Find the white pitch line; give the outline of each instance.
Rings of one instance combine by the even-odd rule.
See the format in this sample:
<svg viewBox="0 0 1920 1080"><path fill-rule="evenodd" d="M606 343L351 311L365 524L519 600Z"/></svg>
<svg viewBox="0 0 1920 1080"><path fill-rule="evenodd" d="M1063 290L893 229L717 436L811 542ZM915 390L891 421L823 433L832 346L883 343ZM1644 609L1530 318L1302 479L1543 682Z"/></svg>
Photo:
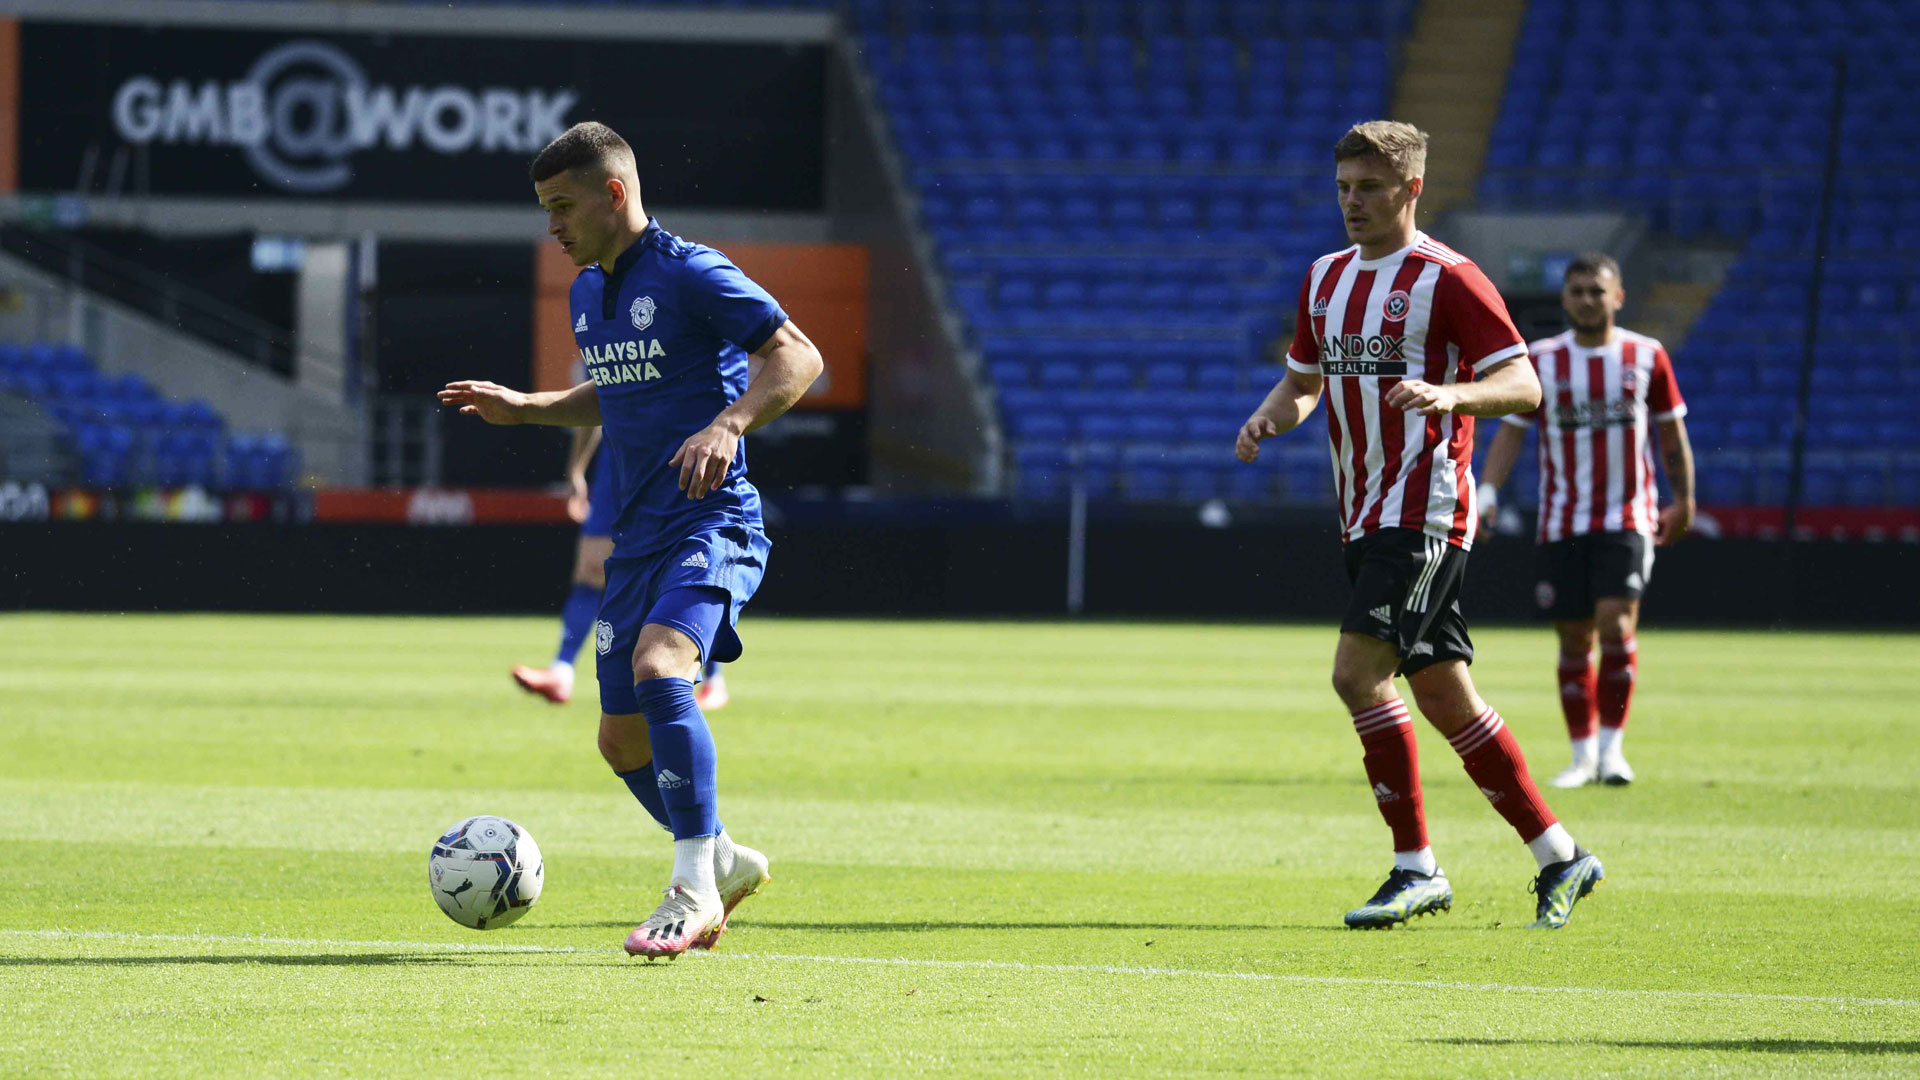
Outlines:
<svg viewBox="0 0 1920 1080"><path fill-rule="evenodd" d="M1632 998L1746 1001L1854 1006L1920 1007L1916 999L1781 994L1737 991L1589 987L1374 978L1120 965L1052 964L994 960L952 960L719 951L694 953L704 961L741 960L961 970L997 970L1044 974L1088 974L1194 978L1288 984L1535 994L1565 994ZM615 955L611 949L586 949L567 946L299 938L243 935L169 934L51 929L0 929L0 935L46 939L72 939L287 946L333 948L535 954Z"/></svg>

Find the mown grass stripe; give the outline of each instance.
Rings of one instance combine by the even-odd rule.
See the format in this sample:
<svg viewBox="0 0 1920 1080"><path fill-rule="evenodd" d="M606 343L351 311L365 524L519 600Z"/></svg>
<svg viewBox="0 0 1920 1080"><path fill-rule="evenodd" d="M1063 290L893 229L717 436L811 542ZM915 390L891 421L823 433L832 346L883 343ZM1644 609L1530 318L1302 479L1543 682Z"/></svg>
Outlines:
<svg viewBox="0 0 1920 1080"><path fill-rule="evenodd" d="M1332 976L1121 965L1031 963L1018 961L867 957L780 953L719 952L690 954L706 960L745 960L964 970L996 970L1049 974L1086 974L1179 977L1329 986L1366 986L1398 989L1464 991L1490 993L1550 993L1650 999L1693 999L1857 1006L1920 1007L1920 999L1780 994L1738 991L1588 987ZM323 948L386 949L534 954L612 954L612 950L556 946L373 940L347 940L211 934L165 934L57 929L4 929L0 935L26 938L268 945Z"/></svg>

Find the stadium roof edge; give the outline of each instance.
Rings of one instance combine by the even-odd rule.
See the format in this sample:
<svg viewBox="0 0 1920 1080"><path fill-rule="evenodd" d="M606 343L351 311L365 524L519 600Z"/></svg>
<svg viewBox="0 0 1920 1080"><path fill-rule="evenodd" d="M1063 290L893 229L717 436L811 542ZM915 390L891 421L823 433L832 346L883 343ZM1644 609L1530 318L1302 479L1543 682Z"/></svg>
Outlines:
<svg viewBox="0 0 1920 1080"><path fill-rule="evenodd" d="M262 0L238 5L227 0L148 0L131 12L124 0L7 0L8 16L71 22L129 23L153 26L193 26L290 30L542 37L630 37L638 39L748 43L823 43L832 40L838 28L835 15L817 12L622 10L599 6L531 6L475 5L450 14L444 7L338 2L331 0Z"/></svg>

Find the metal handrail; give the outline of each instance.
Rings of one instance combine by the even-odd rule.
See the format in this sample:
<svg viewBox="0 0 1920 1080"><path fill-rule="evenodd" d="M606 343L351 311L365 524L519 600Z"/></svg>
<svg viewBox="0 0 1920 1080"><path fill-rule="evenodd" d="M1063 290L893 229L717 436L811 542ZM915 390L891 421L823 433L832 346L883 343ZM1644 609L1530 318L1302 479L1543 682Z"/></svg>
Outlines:
<svg viewBox="0 0 1920 1080"><path fill-rule="evenodd" d="M63 275L75 287L96 290L119 302L156 317L171 326L210 341L270 369L286 374L291 373L295 342L289 332L201 290L194 289L69 234L0 223L0 247Z"/></svg>

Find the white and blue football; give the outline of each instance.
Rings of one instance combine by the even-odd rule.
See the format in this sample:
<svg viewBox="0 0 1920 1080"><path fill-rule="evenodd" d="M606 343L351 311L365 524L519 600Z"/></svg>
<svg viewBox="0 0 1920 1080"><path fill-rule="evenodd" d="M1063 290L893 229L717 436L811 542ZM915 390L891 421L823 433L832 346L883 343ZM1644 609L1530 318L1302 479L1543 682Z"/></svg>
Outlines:
<svg viewBox="0 0 1920 1080"><path fill-rule="evenodd" d="M460 924L480 931L505 927L523 916L540 896L544 880L543 860L538 846L526 830L506 818L486 815L465 818L434 842L429 862L429 879L433 897L443 912Z"/></svg>

